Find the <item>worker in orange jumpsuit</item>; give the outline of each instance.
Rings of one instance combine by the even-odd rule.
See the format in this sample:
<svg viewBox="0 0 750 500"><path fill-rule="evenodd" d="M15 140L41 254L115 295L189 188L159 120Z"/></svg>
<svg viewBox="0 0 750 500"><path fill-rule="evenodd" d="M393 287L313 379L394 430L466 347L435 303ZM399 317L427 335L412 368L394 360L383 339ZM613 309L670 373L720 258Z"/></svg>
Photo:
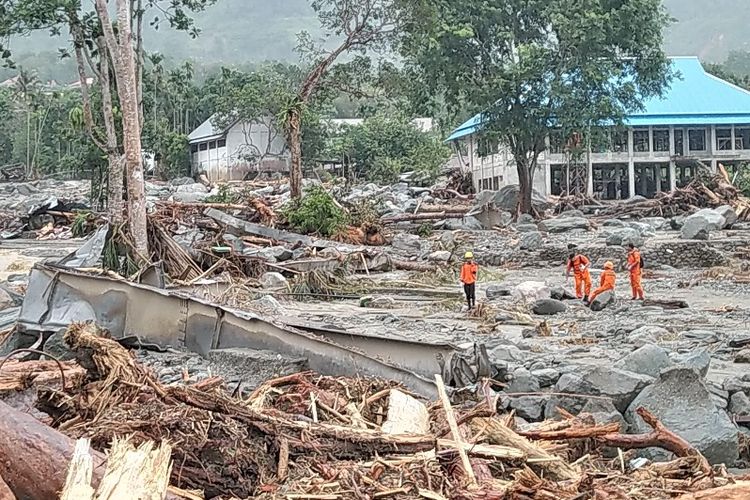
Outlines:
<svg viewBox="0 0 750 500"><path fill-rule="evenodd" d="M468 307L470 310L474 308L475 304L475 295L476 291L475 289L478 270L478 266L474 260L474 256L472 252L465 252L465 261L461 268L460 275L460 280L463 285L467 301Z"/></svg>
<svg viewBox="0 0 750 500"><path fill-rule="evenodd" d="M601 276L600 281L600 287L595 290L589 297L589 302L593 302L594 299L601 294L607 291L614 290L615 286L616 279L616 275L614 271L614 265L611 261L607 261L604 266L604 271Z"/></svg>
<svg viewBox="0 0 750 500"><path fill-rule="evenodd" d="M573 250L573 245L569 245L569 258L567 262L566 278L569 278L572 270L575 281L575 293L577 298L586 301L591 292L592 284L589 268L590 268L590 260L585 256L581 254L576 254Z"/></svg>
<svg viewBox="0 0 750 500"><path fill-rule="evenodd" d="M644 292L641 281L642 275L642 266L643 262L640 252L633 243L628 243L629 251L627 257L627 267L630 273L630 281L632 293L632 300L644 300Z"/></svg>

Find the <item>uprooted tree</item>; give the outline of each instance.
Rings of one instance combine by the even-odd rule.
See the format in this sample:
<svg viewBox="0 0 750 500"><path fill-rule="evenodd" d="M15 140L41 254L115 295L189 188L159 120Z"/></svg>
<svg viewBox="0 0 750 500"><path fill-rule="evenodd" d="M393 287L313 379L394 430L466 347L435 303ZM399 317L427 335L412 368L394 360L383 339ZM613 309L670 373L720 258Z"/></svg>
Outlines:
<svg viewBox="0 0 750 500"><path fill-rule="evenodd" d="M422 0L406 26L402 49L409 67L420 70L424 83L443 95L453 107L471 108L482 113L478 132L483 142L506 148L515 160L519 181L519 211L531 213L533 179L540 154L546 149L547 138L553 129L566 136L602 124L621 123L626 113L640 109L644 100L662 93L670 78L670 65L662 50L662 33L669 20L660 0L510 0L503 2L476 2L469 0Z"/></svg>
<svg viewBox="0 0 750 500"><path fill-rule="evenodd" d="M0 40L40 30L48 30L52 36L60 35L65 28L69 31L80 83L81 99L81 120L91 141L106 154L109 166L108 181L108 204L110 221L114 224L122 222L123 202L123 169L126 174L128 194L128 221L134 247L140 259L149 259L141 139L143 120L142 84L144 55L143 38L143 21L148 9L155 9L169 26L198 35L187 12L203 9L217 0L115 0L115 9L117 24L113 25L106 0L94 0L95 12L78 0L8 0L0 9ZM95 116L90 82L96 81L101 110ZM8 66L12 66L11 52L0 44L0 56ZM121 113L121 127L116 126L114 109L119 106ZM64 57L68 55L68 50L60 50ZM156 17L151 25L160 23Z"/></svg>
<svg viewBox="0 0 750 500"><path fill-rule="evenodd" d="M302 122L305 109L321 86L331 74L339 58L348 54L368 51L376 51L387 48L397 34L401 18L398 0L313 0L312 5L318 15L323 31L327 33L327 38L317 44L307 33L301 33L299 48L303 55L313 61L297 92L287 105L282 120L291 156L290 182L291 194L295 199L302 196ZM331 50L326 49L333 43L335 48Z"/></svg>

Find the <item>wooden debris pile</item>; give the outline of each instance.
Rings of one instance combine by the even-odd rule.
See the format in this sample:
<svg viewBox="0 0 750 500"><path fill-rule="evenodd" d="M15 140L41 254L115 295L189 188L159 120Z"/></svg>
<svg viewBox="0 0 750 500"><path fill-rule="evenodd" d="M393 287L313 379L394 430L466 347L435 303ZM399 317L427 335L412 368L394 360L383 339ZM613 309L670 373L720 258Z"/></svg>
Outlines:
<svg viewBox="0 0 750 500"><path fill-rule="evenodd" d="M574 196L560 197L556 206L555 213L561 213L568 209L579 208L586 206L597 208L597 216L604 218L629 216L634 217L670 217L693 213L702 208L714 208L725 205L731 206L737 214L739 222L750 220L750 199L743 195L733 184L723 166L719 165L716 174L712 175L705 174L696 176L694 180L684 187L667 192L657 192L653 198L636 201L625 201L614 203L603 202L586 196Z"/></svg>
<svg viewBox="0 0 750 500"><path fill-rule="evenodd" d="M512 415L498 415L491 397L459 407L452 406L440 376L435 376L440 400L430 404L392 381L324 377L310 373L298 373L266 382L247 397L238 396L239 388L226 388L218 377L189 385L163 385L126 350L93 324L74 324L67 331L64 339L88 369L87 378L58 389L46 389L40 393L37 407L52 417L53 427L71 438L89 438L94 449L103 452L125 435L136 450L151 450L149 443L168 443L171 449L170 499L179 491L201 490L206 498L425 499L667 499L704 492L687 498L747 498L713 495L712 488L750 495L749 483L736 483L721 468L713 469L694 447L667 429L644 408L638 413L654 430L646 435L622 435L617 424L598 425L591 416L563 414L562 420L518 427ZM29 432L39 450L62 450L73 445L60 440L55 430L41 431L28 415L18 415L0 404L0 474L12 488L32 488L35 469L21 466L28 450L14 436ZM629 449L661 447L676 455L675 461L631 467ZM60 457L36 453L37 461L59 464ZM103 454L94 453L94 464L101 463ZM604 450L621 449L613 455L600 453ZM53 489L52 480L39 483ZM169 467L161 460L160 470L167 471Z"/></svg>

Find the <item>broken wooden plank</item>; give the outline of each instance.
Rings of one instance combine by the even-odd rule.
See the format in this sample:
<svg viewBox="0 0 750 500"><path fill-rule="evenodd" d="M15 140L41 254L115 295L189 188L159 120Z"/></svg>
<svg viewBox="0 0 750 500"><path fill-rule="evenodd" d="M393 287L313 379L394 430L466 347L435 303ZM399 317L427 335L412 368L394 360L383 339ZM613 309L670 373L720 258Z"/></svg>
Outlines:
<svg viewBox="0 0 750 500"><path fill-rule="evenodd" d="M442 403L446 415L446 419L448 423L455 442L455 447L458 451L462 465L469 481L469 486L477 487L477 480L467 454L455 417L454 412L448 397L442 376L436 373L435 379L439 397Z"/></svg>

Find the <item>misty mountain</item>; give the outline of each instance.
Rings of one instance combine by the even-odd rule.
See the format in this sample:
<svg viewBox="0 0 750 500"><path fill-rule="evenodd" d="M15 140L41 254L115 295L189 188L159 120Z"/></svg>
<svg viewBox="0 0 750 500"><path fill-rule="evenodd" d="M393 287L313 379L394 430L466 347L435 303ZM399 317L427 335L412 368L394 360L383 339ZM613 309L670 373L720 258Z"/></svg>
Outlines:
<svg viewBox="0 0 750 500"><path fill-rule="evenodd" d="M194 16L202 35L195 39L162 25L158 30L148 28L146 35L147 50L160 52L175 63L191 59L199 70L211 70L221 65L246 65L267 60L297 61L299 57L294 53L297 32L305 30L315 34L319 33L318 22L308 0L219 0L215 5ZM750 14L750 0L664 0L664 5L676 21L667 29L665 48L670 55L697 55L708 62L723 62L731 51L750 50L750 32L746 27ZM74 80L75 72L71 62L57 61L57 48L67 46L67 35L52 39L45 33L38 33L31 37L13 40L12 47L17 60L23 66L36 69L42 79ZM0 78L9 76L7 71L0 71Z"/></svg>

